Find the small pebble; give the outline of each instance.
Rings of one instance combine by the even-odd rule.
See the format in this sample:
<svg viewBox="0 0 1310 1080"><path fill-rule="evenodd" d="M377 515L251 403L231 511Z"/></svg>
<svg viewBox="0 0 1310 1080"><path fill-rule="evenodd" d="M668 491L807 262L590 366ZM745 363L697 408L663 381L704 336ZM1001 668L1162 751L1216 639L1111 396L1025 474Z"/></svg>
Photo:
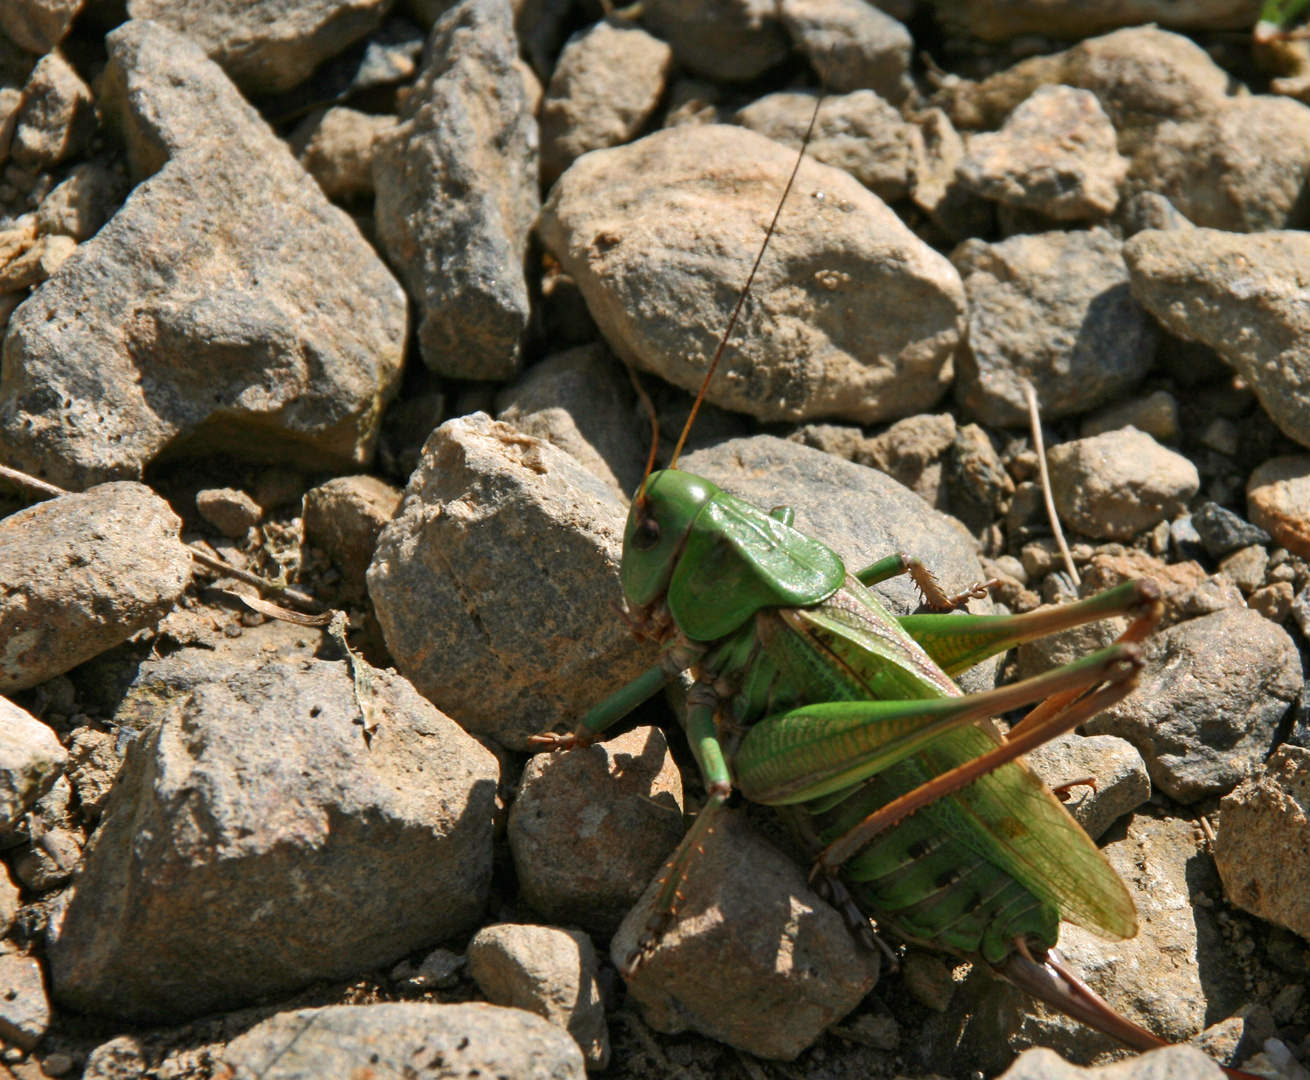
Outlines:
<svg viewBox="0 0 1310 1080"><path fill-rule="evenodd" d="M196 494L197 509L202 517L226 536L235 539L243 538L250 528L258 524L262 517L262 510L252 497L239 489L223 488L202 490Z"/></svg>

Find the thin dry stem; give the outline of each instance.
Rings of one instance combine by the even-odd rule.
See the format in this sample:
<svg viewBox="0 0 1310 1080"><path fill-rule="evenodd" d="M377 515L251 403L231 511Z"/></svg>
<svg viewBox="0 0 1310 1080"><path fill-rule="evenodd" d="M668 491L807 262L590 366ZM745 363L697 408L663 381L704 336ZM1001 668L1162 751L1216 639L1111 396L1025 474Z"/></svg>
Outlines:
<svg viewBox="0 0 1310 1080"><path fill-rule="evenodd" d="M1076 569L1057 514L1051 489L1036 392L1029 380L1022 380L1027 402L1035 452L1038 459L1040 481L1049 522L1061 553L1066 569L1075 587L1081 586L1081 579Z"/></svg>

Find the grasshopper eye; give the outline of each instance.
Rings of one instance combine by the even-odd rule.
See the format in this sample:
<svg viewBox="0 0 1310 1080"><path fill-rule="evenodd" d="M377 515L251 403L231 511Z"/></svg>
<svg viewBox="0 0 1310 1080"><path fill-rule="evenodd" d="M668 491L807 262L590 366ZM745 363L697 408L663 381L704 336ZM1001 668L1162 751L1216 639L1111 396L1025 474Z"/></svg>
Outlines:
<svg viewBox="0 0 1310 1080"><path fill-rule="evenodd" d="M652 549L660 542L661 532L658 522L652 517L645 517L638 522L631 538L631 545L639 551L648 551Z"/></svg>

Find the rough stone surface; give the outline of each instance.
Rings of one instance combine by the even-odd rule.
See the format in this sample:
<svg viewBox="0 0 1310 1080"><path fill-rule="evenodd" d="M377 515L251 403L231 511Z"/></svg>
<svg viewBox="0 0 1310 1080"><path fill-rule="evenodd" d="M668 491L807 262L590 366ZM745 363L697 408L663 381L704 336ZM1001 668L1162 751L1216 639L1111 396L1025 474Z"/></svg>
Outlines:
<svg viewBox="0 0 1310 1080"><path fill-rule="evenodd" d="M783 23L797 46L809 59L816 70L824 73L831 89L841 92L870 88L894 104L901 104L911 89L908 71L914 45L907 28L895 18L864 0L781 0L779 10Z"/></svg>
<svg viewBox="0 0 1310 1080"><path fill-rule="evenodd" d="M1286 632L1256 612L1242 607L1231 607L1166 628L1144 643L1147 661L1138 691L1085 724L1088 733L1117 735L1133 743L1142 754L1154 784L1172 798L1184 804L1228 792L1257 766L1270 751L1277 727L1302 688L1299 654Z"/></svg>
<svg viewBox="0 0 1310 1080"><path fill-rule="evenodd" d="M1232 511L1213 502L1205 502L1189 518L1207 555L1213 560L1220 560L1245 546L1269 544L1271 537L1266 531L1243 519Z"/></svg>
<svg viewBox="0 0 1310 1080"><path fill-rule="evenodd" d="M1151 1051L1145 1054L1105 1066L1083 1068L1069 1063L1053 1050L1037 1047L1027 1050L1002 1074L999 1080L1221 1080L1225 1075L1215 1061L1198 1048L1190 1046L1170 1046Z"/></svg>
<svg viewBox="0 0 1310 1080"><path fill-rule="evenodd" d="M1041 87L1009 116L1000 132L976 135L970 142L966 156L956 170L961 180L981 195L1015 207L1033 210L1059 221L1105 218L1119 203L1118 189L1129 167L1117 151L1115 131L1093 93L1064 86Z"/></svg>
<svg viewBox="0 0 1310 1080"><path fill-rule="evenodd" d="M249 494L237 488L204 489L196 494L196 506L202 518L230 538L243 538L250 528L258 524L263 515L263 510Z"/></svg>
<svg viewBox="0 0 1310 1080"><path fill-rule="evenodd" d="M541 112L541 167L544 181L551 182L583 153L625 143L633 138L659 105L673 61L672 47L638 27L602 21L570 38L560 55L546 89Z"/></svg>
<svg viewBox="0 0 1310 1080"><path fill-rule="evenodd" d="M1277 1036L1277 1025L1268 1008L1259 1003L1248 1003L1240 1008L1234 1015L1209 1027L1191 1041L1191 1045L1201 1048L1212 1060L1237 1068L1261 1048L1266 1040Z"/></svg>
<svg viewBox="0 0 1310 1080"><path fill-rule="evenodd" d="M954 127L948 114L939 107L922 111L908 129L911 157L910 169L911 196L915 204L952 240L959 241L968 237L990 233L995 228L995 209L993 204L984 200L959 181L956 170L966 153L965 140Z"/></svg>
<svg viewBox="0 0 1310 1080"><path fill-rule="evenodd" d="M0 953L0 1037L27 1051L34 1049L48 1028L51 1020L51 1011L40 966L36 959L13 952Z"/></svg>
<svg viewBox="0 0 1310 1080"><path fill-rule="evenodd" d="M1248 512L1254 525L1267 531L1274 540L1294 554L1310 558L1310 457L1288 455L1270 459L1254 469L1247 481L1246 495Z"/></svg>
<svg viewBox="0 0 1310 1080"><path fill-rule="evenodd" d="M286 463L304 460L316 468L364 463L371 455L380 413L398 378L406 336L403 292L347 216L330 204L286 148L213 63L191 41L154 23L131 22L110 34L105 98L126 135L139 185L119 212L10 320L0 392L0 444L12 464L71 488L136 475L164 448L280 455ZM216 277L229 284L216 293Z"/></svg>
<svg viewBox="0 0 1310 1080"><path fill-rule="evenodd" d="M828 1026L847 1014L877 982L880 954L859 948L839 914L808 889L803 870L754 833L739 812L723 812L690 870L676 919L628 980L628 994L639 1003L646 1022L661 1032L697 1031L765 1059L792 1060ZM659 887L654 881L613 938L610 954L616 965L623 965L646 928Z"/></svg>
<svg viewBox="0 0 1310 1080"><path fill-rule="evenodd" d="M697 74L732 81L753 79L784 58L788 50L787 36L778 21L777 4L771 0L648 0L643 6L643 22L656 35L670 44L680 64Z"/></svg>
<svg viewBox="0 0 1310 1080"><path fill-rule="evenodd" d="M866 423L919 413L935 404L949 382L951 354L961 331L964 302L956 271L906 229L878 198L841 170L805 160L792 195L797 209L774 239L707 400L763 419L798 420L832 415ZM627 146L593 153L577 162L553 189L539 228L543 242L579 285L600 328L618 355L692 392L698 389L724 323L756 254L796 156L791 150L739 127L686 125L662 131Z"/></svg>
<svg viewBox="0 0 1310 1080"><path fill-rule="evenodd" d="M6 693L37 685L126 640L133 633L160 620L174 605L191 579L191 558L177 536L181 523L165 501L140 483L122 481L40 503L0 520L0 565L5 585L0 595L0 680Z"/></svg>
<svg viewBox="0 0 1310 1080"><path fill-rule="evenodd" d="M886 202L903 199L908 193L908 173L910 158L909 127L895 108L871 90L859 90L848 94L826 97L822 103L806 151L813 159L848 172ZM782 144L799 150L814 112L814 94L788 91L768 95L736 111L734 122Z"/></svg>
<svg viewBox="0 0 1310 1080"><path fill-rule="evenodd" d="M231 1041L222 1052L220 1060L233 1070L233 1080L303 1080L310 1077L412 1076L422 1080L474 1080L479 1077L512 1077L516 1080L584 1080L582 1052L567 1034L545 1020L524 1011L480 1003L446 1004L423 1002L394 1002L368 1005L341 1005L279 1013Z"/></svg>
<svg viewBox="0 0 1310 1080"><path fill-rule="evenodd" d="M627 373L604 344L599 342L555 354L532 366L518 382L500 393L496 399L497 419L510 424L523 433L546 440L570 454L591 473L606 484L625 503L641 482L650 442L634 411L635 399Z"/></svg>
<svg viewBox="0 0 1310 1080"><path fill-rule="evenodd" d="M83 6L85 0L9 0L0 10L0 28L16 45L38 55L43 55L51 51L66 35L74 19Z"/></svg>
<svg viewBox="0 0 1310 1080"><path fill-rule="evenodd" d="M479 917L490 881L492 824L498 768L495 758L394 674L372 670L371 686L358 692L368 704L369 738L345 663L320 661L235 663L187 650L142 667L114 721L143 733L132 745L60 919L51 924L47 945L56 997L72 1010L137 1020L187 1019L324 979L346 978L468 929Z"/></svg>
<svg viewBox="0 0 1310 1080"><path fill-rule="evenodd" d="M375 29L390 5L386 0L229 0L217 3L207 0L126 0L128 18L152 20L194 39L246 93L273 93L289 89L308 78L319 63Z"/></svg>
<svg viewBox="0 0 1310 1080"><path fill-rule="evenodd" d="M1151 795L1150 779L1141 756L1133 746L1125 740L1111 736L1082 736L1070 733L1046 744L1026 756L1028 763L1048 786L1055 787L1077 780L1093 778L1096 787L1081 785L1069 790L1066 807L1094 840L1100 838L1116 820L1145 803Z"/></svg>
<svg viewBox="0 0 1310 1080"><path fill-rule="evenodd" d="M24 290L42 283L50 278L76 250L77 244L70 237L58 235L33 237L29 246L17 257L0 269L0 290L9 291Z"/></svg>
<svg viewBox="0 0 1310 1080"><path fill-rule="evenodd" d="M1101 539L1126 540L1184 511L1201 484L1196 466L1185 457L1163 447L1147 434L1130 427L1054 446L1048 452L1050 480L1056 509L1063 523L1080 533Z"/></svg>
<svg viewBox="0 0 1310 1080"><path fill-rule="evenodd" d="M490 1003L534 1012L556 1026L567 1030L581 1049L589 1069L602 1070L609 1064L610 1050L602 997L596 980L597 956L591 940L584 932L532 925L500 924L482 928L467 947L470 973Z"/></svg>
<svg viewBox="0 0 1310 1080"><path fill-rule="evenodd" d="M372 115L338 105L325 110L316 110L300 124L290 137L291 148L304 168L311 174L329 199L344 200L372 197L374 193L372 166L376 140L397 125L396 117Z"/></svg>
<svg viewBox="0 0 1310 1080"><path fill-rule="evenodd" d="M1157 390L1143 397L1135 397L1100 410L1084 419L1080 426L1080 437L1086 438L1130 426L1134 427L1163 443L1177 442L1182 433L1177 399L1166 390Z"/></svg>
<svg viewBox="0 0 1310 1080"><path fill-rule="evenodd" d="M658 728L640 727L606 742L561 754L537 754L526 766L509 816L508 837L524 901L548 919L579 926L603 940L609 938L679 842L684 832L682 779Z"/></svg>
<svg viewBox="0 0 1310 1080"><path fill-rule="evenodd" d="M1264 919L1291 930L1310 940L1310 795L1310 749L1287 745L1277 748L1262 770L1255 772L1221 801L1214 856L1228 898L1235 904Z"/></svg>
<svg viewBox="0 0 1310 1080"><path fill-rule="evenodd" d="M84 1080L135 1080L144 1075L149 1063L140 1041L133 1036L119 1036L97 1047L88 1055L82 1076Z"/></svg>
<svg viewBox="0 0 1310 1080"><path fill-rule="evenodd" d="M626 511L612 491L559 448L478 414L443 424L429 437L400 513L382 532L368 577L369 590L389 648L401 671L428 697L468 729L515 749L526 749L526 738L556 725L571 727L588 708L647 669L655 661L654 649L638 645L609 602L622 597L617 573Z"/></svg>
<svg viewBox="0 0 1310 1080"><path fill-rule="evenodd" d="M1043 419L1048 421L1086 410L1114 399L1136 384L1152 366L1159 335L1154 322L1131 297L1120 243L1105 229L1015 236L995 244L969 239L951 256L963 279L969 306L968 344L959 355L955 397L980 422L1000 426L1026 426L1029 420L1022 380L1033 383Z"/></svg>
<svg viewBox="0 0 1310 1080"><path fill-rule="evenodd" d="M303 529L306 541L327 553L342 575L342 595L361 600L366 594L365 575L374 554L381 531L397 512L403 497L402 492L377 477L361 475L334 479L310 490L304 497Z"/></svg>
<svg viewBox="0 0 1310 1080"><path fill-rule="evenodd" d="M4 697L0 697L0 828L9 828L50 788L63 771L69 756L53 731L26 711ZM0 893L5 893L4 882L0 882Z"/></svg>
<svg viewBox="0 0 1310 1080"><path fill-rule="evenodd" d="M1310 347L1310 318L1298 298L1310 259L1310 235L1291 231L1248 236L1208 229L1180 231L1145 231L1128 241L1123 252L1130 271L1133 295L1175 335L1213 347L1241 376L1278 427L1293 440L1310 447Z"/></svg>
<svg viewBox="0 0 1310 1080"><path fill-rule="evenodd" d="M89 161L75 166L68 175L41 203L35 216L38 233L65 235L80 243L91 238L111 215L126 194L126 179L122 172L97 161Z"/></svg>
<svg viewBox="0 0 1310 1080"><path fill-rule="evenodd" d="M420 315L418 342L424 362L433 370L452 377L505 380L513 377L520 364L520 340L530 316L524 269L528 235L539 208L537 188L538 131L516 63L517 51L509 0L464 0L445 14L433 28L421 73L402 101L399 124L376 142L374 162L377 232L390 260L404 280Z"/></svg>
<svg viewBox="0 0 1310 1080"><path fill-rule="evenodd" d="M94 104L91 91L59 51L46 53L37 64L23 90L22 104L17 113L10 151L11 158L17 164L39 168L49 168L75 156L83 150L95 128Z"/></svg>

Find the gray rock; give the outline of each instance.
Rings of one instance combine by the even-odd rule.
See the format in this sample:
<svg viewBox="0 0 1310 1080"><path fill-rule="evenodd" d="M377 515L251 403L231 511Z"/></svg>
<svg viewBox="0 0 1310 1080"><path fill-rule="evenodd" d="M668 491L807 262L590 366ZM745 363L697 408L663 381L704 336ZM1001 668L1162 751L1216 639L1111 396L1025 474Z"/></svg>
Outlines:
<svg viewBox="0 0 1310 1080"><path fill-rule="evenodd" d="M88 1055L81 1080L135 1080L144 1075L149 1063L139 1040L133 1036L119 1036L97 1047Z"/></svg>
<svg viewBox="0 0 1310 1080"><path fill-rule="evenodd" d="M1192 223L1178 211L1164 195L1150 191L1140 191L1121 201L1116 218L1126 238L1148 229L1172 230L1193 228Z"/></svg>
<svg viewBox="0 0 1310 1080"><path fill-rule="evenodd" d="M627 143L644 126L661 101L673 60L672 47L638 27L603 20L573 35L562 50L545 92L541 112L541 168L543 180L549 184L584 152Z"/></svg>
<svg viewBox="0 0 1310 1080"><path fill-rule="evenodd" d="M684 831L682 779L658 728L640 727L601 744L560 754L538 754L527 763L509 816L508 838L524 902L550 920L579 926L603 940L610 937L681 839Z"/></svg>
<svg viewBox="0 0 1310 1080"><path fill-rule="evenodd" d="M54 51L43 56L34 69L23 91L22 104L16 115L10 155L15 164L40 169L47 169L79 155L85 148L95 129L96 122L91 91L60 52Z"/></svg>
<svg viewBox="0 0 1310 1080"><path fill-rule="evenodd" d="M1014 207L1029 209L1061 221L1105 218L1115 209L1128 164L1117 152L1115 130L1093 93L1061 85L1040 88L1011 114L999 132L975 135L956 171L960 179L979 194Z"/></svg>
<svg viewBox="0 0 1310 1080"><path fill-rule="evenodd" d="M530 314L524 267L529 232L540 207L537 186L538 133L518 68L513 19L508 0L463 0L438 20L429 39L420 76L402 100L400 124L377 141L374 153L375 212L379 239L414 300L421 317L417 341L425 364L437 373L458 378L505 380L514 377L520 365L520 341Z"/></svg>
<svg viewBox="0 0 1310 1080"><path fill-rule="evenodd" d="M33 1050L49 1028L51 1012L40 967L36 959L10 951L0 954L0 1038L27 1051Z"/></svg>
<svg viewBox="0 0 1310 1080"><path fill-rule="evenodd" d="M122 642L137 631L158 621L173 607L191 579L191 558L177 536L181 523L166 502L142 484L122 481L40 503L0 520L0 561L6 586L0 599L0 674L6 694L39 684Z"/></svg>
<svg viewBox="0 0 1310 1080"><path fill-rule="evenodd" d="M235 663L186 649L163 661L143 665L116 716L132 728L151 720L130 748L98 829L47 943L56 997L70 1009L127 1019L180 1019L224 1009L320 980L349 977L471 928L481 913L490 881L492 824L498 769L495 757L424 700L401 677L373 669L369 686L356 687L344 664L321 661ZM362 724L359 698L369 706Z"/></svg>
<svg viewBox="0 0 1310 1080"><path fill-rule="evenodd" d="M896 105L904 101L912 87L908 74L913 42L906 27L890 15L864 0L781 0L779 11L782 21L797 47L809 58L815 70L823 74L832 89L842 93L869 88Z"/></svg>
<svg viewBox="0 0 1310 1080"><path fill-rule="evenodd" d="M999 1080L1220 1080L1225 1075L1211 1057L1198 1048L1190 1046L1171 1046L1158 1049L1127 1060L1099 1067L1082 1068L1068 1063L1053 1050L1038 1047L1026 1051L1002 1074Z"/></svg>
<svg viewBox="0 0 1310 1080"><path fill-rule="evenodd" d="M1156 23L1176 31L1247 30L1258 16L1259 0L1199 0L1181 5L1171 0L1068 0L1053 4L1046 0L952 0L939 6L948 27L991 41L1007 40L1022 35L1042 35L1060 39L1079 39L1120 27Z"/></svg>
<svg viewBox="0 0 1310 1080"><path fill-rule="evenodd" d="M394 116L372 115L341 106L315 110L293 132L288 142L300 163L314 178L328 198L343 201L374 196L373 164L375 144L378 138L395 127L398 121Z"/></svg>
<svg viewBox="0 0 1310 1080"><path fill-rule="evenodd" d="M1264 462L1251 472L1246 485L1247 510L1253 522L1245 527L1254 534L1266 533L1293 554L1303 557L1310 556L1310 459L1303 455L1280 455Z"/></svg>
<svg viewBox="0 0 1310 1080"><path fill-rule="evenodd" d="M1194 464L1188 459L1159 445L1151 436L1130 426L1051 447L1048 453L1050 481L1057 512L1064 524L1082 534L1101 539L1126 540L1183 512L1200 487L1200 477Z"/></svg>
<svg viewBox="0 0 1310 1080"><path fill-rule="evenodd" d="M1085 418L1080 425L1079 434L1084 438L1131 426L1161 442L1167 443L1179 441L1181 434L1178 400L1166 390L1157 390L1147 395L1108 406Z"/></svg>
<svg viewBox="0 0 1310 1080"><path fill-rule="evenodd" d="M482 928L467 947L470 972L489 1002L539 1015L557 1027L566 1029L581 1049L589 1070L601 1071L609 1064L610 1050L603 1000L596 980L597 960L594 946L586 933L533 925L500 924Z"/></svg>
<svg viewBox="0 0 1310 1080"><path fill-rule="evenodd" d="M338 478L310 490L304 498L303 525L305 541L326 552L342 575L341 595L351 599L363 599L366 594L365 576L382 530L399 509L403 496L399 490L377 477L362 475Z"/></svg>
<svg viewBox="0 0 1310 1080"><path fill-rule="evenodd" d="M1186 804L1211 795L1225 794L1254 769L1270 751L1278 725L1302 688L1299 654L1287 633L1253 610L1232 607L1164 629L1144 643L1147 661L1138 691L1085 724L1087 733L1118 735L1133 743L1142 754L1154 784L1172 798Z"/></svg>
<svg viewBox="0 0 1310 1080"><path fill-rule="evenodd" d="M1103 229L1015 236L994 244L968 239L951 256L963 279L970 310L967 345L959 354L955 393L958 401L982 423L1000 426L1027 426L1028 414L1022 383L1026 379L1034 385L1043 419L1048 421L1087 410L1121 396L1138 382L1152 366L1159 334L1154 322L1131 297L1120 243Z"/></svg>
<svg viewBox="0 0 1310 1080"><path fill-rule="evenodd" d="M995 231L995 206L981 198L959 181L956 170L966 153L966 143L944 110L935 108L921 111L909 127L911 196L916 206L953 240L959 241L971 236L980 236Z"/></svg>
<svg viewBox="0 0 1310 1080"><path fill-rule="evenodd" d="M421 1002L394 1002L368 1005L340 1005L278 1013L230 1042L220 1053L221 1061L233 1069L233 1080L310 1080L327 1077L400 1076L470 1080L480 1077L512 1077L516 1080L584 1080L583 1060L576 1044L567 1034L532 1013L480 1003L444 1004Z"/></svg>
<svg viewBox="0 0 1310 1080"><path fill-rule="evenodd" d="M878 981L880 954L859 947L840 915L808 888L803 870L754 833L739 811L724 811L689 870L676 917L653 950L628 977L628 994L639 1003L647 1024L668 1034L693 1030L765 1059L791 1060L858 1003ZM656 880L624 921L611 944L611 958L623 967L646 929L660 885Z"/></svg>
<svg viewBox="0 0 1310 1080"><path fill-rule="evenodd" d="M80 243L91 238L112 215L127 193L127 179L120 169L104 163L93 161L79 164L42 201L36 212L36 225L39 233L66 235Z"/></svg>
<svg viewBox="0 0 1310 1080"><path fill-rule="evenodd" d="M1211 559L1219 560L1240 549L1254 545L1268 544L1271 538L1269 533L1245 520L1235 513L1213 502L1206 502L1191 514L1191 522L1197 532L1206 552Z"/></svg>
<svg viewBox="0 0 1310 1080"><path fill-rule="evenodd" d="M258 0L236 4L213 4L203 0L126 0L128 18L154 21L191 38L248 94L267 94L287 90L308 78L318 64L376 28L390 5L386 0Z"/></svg>
<svg viewBox="0 0 1310 1080"><path fill-rule="evenodd" d="M1055 787L1090 777L1096 786L1081 785L1069 790L1066 807L1092 839L1098 839L1122 816L1135 810L1150 798L1151 788L1149 776L1141 756L1135 748L1125 740L1111 736L1084 736L1068 733L1025 755L1028 764L1048 786Z"/></svg>
<svg viewBox="0 0 1310 1080"><path fill-rule="evenodd" d="M945 479L951 513L975 532L981 531L1007 510L1016 491L1014 482L1006 470L987 432L977 424L967 424L958 428L945 467Z"/></svg>
<svg viewBox="0 0 1310 1080"><path fill-rule="evenodd" d="M124 129L138 185L121 210L40 289L40 302L19 308L10 322L0 394L0 444L12 464L70 487L137 475L165 447L193 452L278 453L285 463L306 462L316 469L358 466L370 458L382 407L397 385L405 338L404 294L350 219L333 206L224 75L193 43L155 23L132 22L112 31L105 105ZM229 283L222 291L212 289L217 276Z"/></svg>
<svg viewBox="0 0 1310 1080"><path fill-rule="evenodd" d="M1291 438L1310 447L1310 402L1305 389L1310 379L1310 352L1304 344L1309 318L1294 298L1310 262L1310 235L1291 231L1248 236L1209 229L1141 232L1126 243L1123 254L1130 270L1133 295L1175 335L1211 346L1239 373L1276 425Z"/></svg>
<svg viewBox="0 0 1310 1080"><path fill-rule="evenodd" d="M910 157L909 128L897 110L871 90L858 90L849 94L826 97L821 104L806 152L817 161L845 170L889 204L908 195L908 173ZM799 150L814 114L815 94L789 91L770 94L738 110L732 121L778 142Z"/></svg>
<svg viewBox="0 0 1310 1080"><path fill-rule="evenodd" d="M1170 523L1170 550L1177 561L1199 560L1206 552L1202 536L1193 523L1192 515L1188 514L1179 517Z"/></svg>
<svg viewBox="0 0 1310 1080"><path fill-rule="evenodd" d="M26 711L4 697L0 697L0 829L10 828L48 790L62 773L68 761L68 755L53 731Z"/></svg>
<svg viewBox="0 0 1310 1080"><path fill-rule="evenodd" d="M636 418L634 393L627 373L605 345L599 342L555 354L532 366L518 382L500 393L496 399L497 418L532 436L544 439L567 452L626 503L641 481L649 448L646 425Z"/></svg>
<svg viewBox="0 0 1310 1080"><path fill-rule="evenodd" d="M85 0L12 0L0 9L0 29L18 46L37 55L43 55L51 51L66 35L74 19L83 6Z"/></svg>
<svg viewBox="0 0 1310 1080"><path fill-rule="evenodd" d="M765 419L798 421L827 416L869 423L921 412L938 401L950 372L947 361L959 338L965 304L956 273L942 258L913 236L881 201L845 172L806 160L763 265L707 400ZM683 125L578 160L553 189L538 229L544 243L578 284L599 327L620 357L695 393L796 160L792 151L740 127ZM795 266L814 267L798 279Z"/></svg>
<svg viewBox="0 0 1310 1080"><path fill-rule="evenodd" d="M1262 769L1258 769L1222 800L1213 856L1229 900L1255 915L1310 939L1310 864L1304 856L1310 848L1310 829L1307 825L1307 812L1310 808L1310 749L1288 745L1277 748Z"/></svg>
<svg viewBox="0 0 1310 1080"><path fill-rule="evenodd" d="M647 0L643 5L643 22L656 35L670 44L679 63L696 74L729 81L741 81L753 79L784 58L788 50L787 37L778 21L776 2L769 0Z"/></svg>
<svg viewBox="0 0 1310 1080"><path fill-rule="evenodd" d="M245 537L249 529L257 525L263 516L263 510L250 495L238 488L202 489L196 496L196 507L202 518L226 536L236 539Z"/></svg>
<svg viewBox="0 0 1310 1080"><path fill-rule="evenodd" d="M609 602L622 597L617 573L626 511L610 489L557 447L478 414L445 423L430 436L399 515L382 531L367 583L391 654L420 691L469 730L515 749L526 749L526 738L556 725L572 726L586 709L649 668L657 656L652 646L639 646Z"/></svg>

